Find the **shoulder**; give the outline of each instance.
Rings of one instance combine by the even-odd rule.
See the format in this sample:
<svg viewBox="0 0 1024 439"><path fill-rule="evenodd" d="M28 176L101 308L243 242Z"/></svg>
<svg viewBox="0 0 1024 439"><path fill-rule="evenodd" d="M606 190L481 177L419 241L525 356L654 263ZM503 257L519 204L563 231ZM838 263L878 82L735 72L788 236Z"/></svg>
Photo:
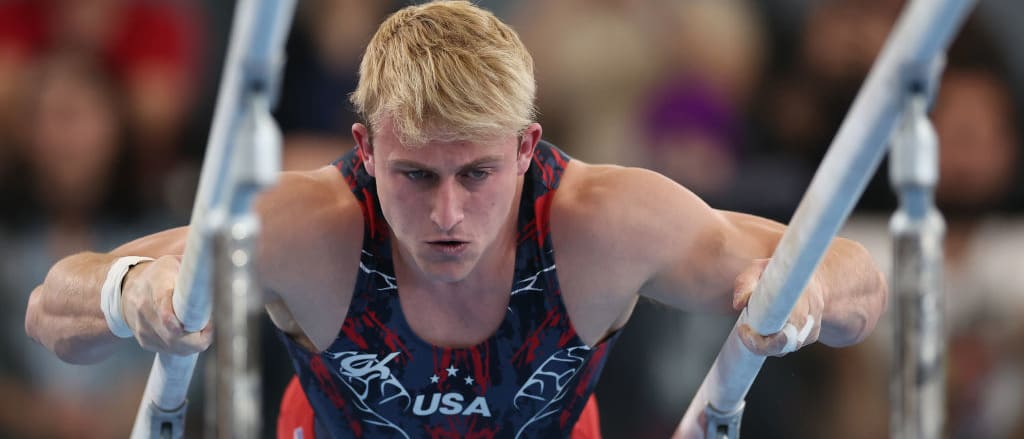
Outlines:
<svg viewBox="0 0 1024 439"><path fill-rule="evenodd" d="M290 225L296 233L306 232L317 233L324 231L322 227L335 231L361 232L362 226L361 207L339 171L330 165L316 170L282 173L277 183L256 198L255 207L265 224L273 227Z"/></svg>
<svg viewBox="0 0 1024 439"><path fill-rule="evenodd" d="M346 314L352 290L344 286L354 286L363 236L362 209L340 172L334 167L328 166L312 171L284 173L275 186L260 195L255 204L262 224L258 263L260 282L282 302L267 305L273 320L283 330L299 340L307 337L318 350L326 348L337 334L338 317Z"/></svg>
<svg viewBox="0 0 1024 439"><path fill-rule="evenodd" d="M566 170L551 209L551 222L552 234L559 255L588 259L587 265L599 270L611 264L625 267L643 277L651 275L667 260L673 257L674 242L682 239L693 240L688 234L708 229L701 224L717 214L694 194L671 180L655 172L645 169L606 165L592 165L573 160ZM560 258L560 266L565 262L565 258Z"/></svg>
<svg viewBox="0 0 1024 439"><path fill-rule="evenodd" d="M278 181L259 196L256 201L256 208L262 213L273 213L286 207L308 207L313 208L340 207L349 201L355 202L354 198L350 193L342 175L334 166L326 166L315 170L303 171L290 171L281 173Z"/></svg>
<svg viewBox="0 0 1024 439"><path fill-rule="evenodd" d="M628 202L639 204L652 199L686 190L663 175L646 169L613 165L596 165L574 160L568 165L562 178L559 193L562 202L573 207L596 208L616 207L617 203Z"/></svg>
<svg viewBox="0 0 1024 439"><path fill-rule="evenodd" d="M347 238L362 237L362 216L359 204L339 171L330 165L316 170L283 173L277 183L257 198L255 207L265 226L275 233L288 233L294 236L310 235L309 237L318 239L333 238Z"/></svg>
<svg viewBox="0 0 1024 439"><path fill-rule="evenodd" d="M261 271L269 275L268 281L280 280L289 285L293 277L315 270L320 263L332 264L350 261L353 266L358 263L358 250L362 242L363 224L361 208L337 168L328 166L313 171L291 172L283 173L277 183L257 198L255 207L260 216L262 228L260 249Z"/></svg>
<svg viewBox="0 0 1024 439"><path fill-rule="evenodd" d="M558 275L565 305L580 336L589 343L603 339L609 332L622 326L631 313L637 299L637 293L673 259L679 249L677 243L681 235L699 229L691 226L707 207L696 196L660 174L644 169L602 165L592 165L572 160L566 169L551 206L550 226L558 268Z"/></svg>
<svg viewBox="0 0 1024 439"><path fill-rule="evenodd" d="M552 226L556 227L559 223L572 224L572 229L593 237L596 231L606 240L616 243L649 237L656 238L670 232L678 233L680 224L695 226L714 217L716 212L695 194L659 173L647 169L607 165L592 165L573 160L564 174L561 185L552 207Z"/></svg>

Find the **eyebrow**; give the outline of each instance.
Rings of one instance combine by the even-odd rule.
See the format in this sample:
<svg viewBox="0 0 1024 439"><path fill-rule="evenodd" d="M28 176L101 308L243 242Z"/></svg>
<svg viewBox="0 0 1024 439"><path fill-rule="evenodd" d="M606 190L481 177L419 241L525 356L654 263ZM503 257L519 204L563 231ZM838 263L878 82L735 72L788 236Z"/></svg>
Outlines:
<svg viewBox="0 0 1024 439"><path fill-rule="evenodd" d="M411 160L401 159L392 159L388 161L389 166L396 167L419 169L436 173L441 173L429 166ZM491 155L480 158L461 166L459 169L460 172L501 161L504 157L500 155Z"/></svg>

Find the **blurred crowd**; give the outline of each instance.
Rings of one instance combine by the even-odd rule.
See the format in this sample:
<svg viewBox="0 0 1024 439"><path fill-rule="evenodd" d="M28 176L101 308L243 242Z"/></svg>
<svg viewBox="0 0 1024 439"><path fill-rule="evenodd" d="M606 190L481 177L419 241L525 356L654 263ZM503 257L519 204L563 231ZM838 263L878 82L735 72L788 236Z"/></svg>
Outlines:
<svg viewBox="0 0 1024 439"><path fill-rule="evenodd" d="M180 0L0 0L0 203L0 303L5 311L0 341L0 438L124 438L132 422L152 356L128 342L109 362L87 366L66 365L24 336L23 316L29 294L57 259L84 250L105 251L135 237L187 222L210 123L233 3ZM903 0L519 0L479 0L515 26L536 58L540 116L546 138L581 160L648 167L675 179L718 208L751 212L785 222L790 218L903 6ZM1024 15L1024 6L1013 0L983 0L952 46L932 115L939 136L941 175L935 198L947 221L945 283L948 336L948 426L950 437L1024 438L1024 350L1017 341L1024 333L1024 164L1020 83L1024 75L1024 51L1009 44L1024 35L1015 25ZM814 346L781 359L770 359L750 394L743 430L750 437L823 438L877 438L888 436L888 380L893 321L885 321L865 343L845 350ZM345 98L355 85L362 49L383 17L406 1L302 0L292 27L277 119L285 134L284 166L305 170L325 164L352 146L347 129L356 120ZM605 437L669 437L731 327L734 316L685 315L654 303L642 302L614 350L598 390ZM896 205L883 163L842 234L862 242L888 271L893 261L887 221ZM271 433L278 399L291 371L286 355L265 326L266 430ZM192 409L189 428L200 429L202 410ZM193 402L202 405L202 379L196 378Z"/></svg>

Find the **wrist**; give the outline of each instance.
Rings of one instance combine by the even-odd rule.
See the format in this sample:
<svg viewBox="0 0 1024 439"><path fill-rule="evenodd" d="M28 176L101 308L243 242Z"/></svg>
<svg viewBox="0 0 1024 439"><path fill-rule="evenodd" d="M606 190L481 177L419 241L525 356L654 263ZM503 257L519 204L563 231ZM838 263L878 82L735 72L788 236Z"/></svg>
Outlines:
<svg viewBox="0 0 1024 439"><path fill-rule="evenodd" d="M108 270L107 276L101 289L101 307L110 331L119 338L129 338L134 335L126 322L122 310L122 302L121 298L124 285L126 285L126 279L132 267L143 262L152 261L152 258L135 256L128 256L119 258L113 262Z"/></svg>

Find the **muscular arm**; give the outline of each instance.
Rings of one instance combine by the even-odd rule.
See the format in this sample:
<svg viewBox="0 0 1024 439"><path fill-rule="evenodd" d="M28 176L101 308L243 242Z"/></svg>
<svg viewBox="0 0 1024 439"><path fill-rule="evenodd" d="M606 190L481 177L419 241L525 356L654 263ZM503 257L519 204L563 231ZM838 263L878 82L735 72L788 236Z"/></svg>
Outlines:
<svg viewBox="0 0 1024 439"><path fill-rule="evenodd" d="M572 197L563 197L565 204L576 208L562 208L559 213L569 212L573 229L567 232L600 239L575 239L574 260L559 259L560 271L587 273L573 278L588 279L587 290L613 289L635 292L680 309L696 311L731 312L737 287L742 290L755 281L745 283L741 275L758 266L758 261L771 256L785 229L781 224L756 216L713 209L688 190L658 174L640 169L582 165L570 182ZM848 345L863 339L875 325L885 307L886 289L884 279L863 247L853 241L837 238L833 242L805 295L819 295L822 315L820 341L832 346ZM610 291L598 296L603 301L612 299L611 309L627 309L636 295Z"/></svg>
<svg viewBox="0 0 1024 439"><path fill-rule="evenodd" d="M750 292L756 279L742 279L741 274L757 265L757 260L771 257L785 230L785 225L752 215L713 209L687 190L659 177L644 176L637 179L649 181L645 185L652 196L666 201L645 211L653 224L660 224L672 244L657 262L657 268L642 290L642 294L676 306L706 310L727 310L733 308L734 301L747 299L736 297ZM831 346L843 346L859 342L871 332L884 310L887 293L884 277L864 248L856 242L837 237L832 241L805 294L819 294L822 307L820 341ZM646 236L652 243L656 236Z"/></svg>
<svg viewBox="0 0 1024 439"><path fill-rule="evenodd" d="M110 332L100 306L100 288L112 263L119 257L130 255L145 256L156 258L166 255L181 254L187 229L183 227L165 231L130 242L106 254L87 252L66 257L52 267L43 283L34 289L29 299L25 322L26 331L29 336L55 353L64 361L81 364L97 362L107 357L115 348L119 339ZM129 277L138 272L136 267L129 272Z"/></svg>
<svg viewBox="0 0 1024 439"><path fill-rule="evenodd" d="M127 316L130 311L128 290L139 283L140 277L150 277L140 282L153 282L146 269L155 264L162 264L166 270L164 279L173 278L177 267L174 257L183 253L188 228L182 227L147 236L125 244L107 254L81 253L64 258L52 267L43 283L32 292L26 313L25 326L28 335L58 355L62 360L73 363L95 363L109 356L120 340L110 332L100 306L100 290L110 266L118 257L131 255L164 258L154 263L142 263L132 268L124 280L124 309ZM256 207L264 225L261 236L257 270L262 280L274 291L302 276L297 270L303 260L294 256L300 250L328 242L318 231L318 226L288 224L303 212L320 223L326 223L337 203L330 203L332 195L339 193L331 189L329 179L336 176L337 170L327 169L308 173L285 173L277 186L258 197ZM175 324L180 325L169 306L169 301L158 301L155 310L145 310L139 317L158 322L168 320L166 326L174 330ZM163 337L181 337L185 347L201 346L206 340L198 334L164 334ZM153 345L142 344L149 349L161 351L165 348L158 343ZM155 286L174 289L172 284ZM277 300L272 297L264 297L268 301Z"/></svg>

